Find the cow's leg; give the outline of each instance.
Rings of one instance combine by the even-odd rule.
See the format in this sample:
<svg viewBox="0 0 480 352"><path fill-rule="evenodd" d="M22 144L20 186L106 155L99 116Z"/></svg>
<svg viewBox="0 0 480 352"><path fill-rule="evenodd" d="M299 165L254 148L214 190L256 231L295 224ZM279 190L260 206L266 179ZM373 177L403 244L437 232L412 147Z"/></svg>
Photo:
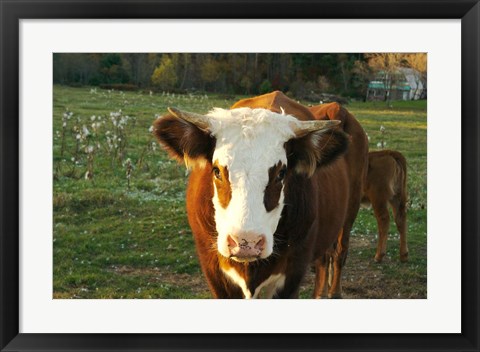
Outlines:
<svg viewBox="0 0 480 352"><path fill-rule="evenodd" d="M299 297L300 285L302 281L308 266L306 264L298 268L293 272L288 273L285 282L284 287L275 294L273 298L288 299L295 299Z"/></svg>
<svg viewBox="0 0 480 352"><path fill-rule="evenodd" d="M379 235L375 259L376 262L381 262L386 254L387 240L389 228L390 219L386 201L376 201L371 203L372 204L377 222Z"/></svg>
<svg viewBox="0 0 480 352"><path fill-rule="evenodd" d="M406 214L406 202L401 199L397 197L394 197L391 202L395 222L400 235L400 261L404 262L408 261L408 254L407 237Z"/></svg>
<svg viewBox="0 0 480 352"><path fill-rule="evenodd" d="M214 270L210 270L207 267L204 273L209 287L212 294L214 298L223 299L240 299L245 298L241 288L237 285L230 282L228 278L222 274L220 274Z"/></svg>
<svg viewBox="0 0 480 352"><path fill-rule="evenodd" d="M341 284L341 279L342 269L346 262L349 248L349 242L351 230L358 213L361 201L362 195L360 192L354 191L363 189L363 184L357 180L357 183L351 187L350 199L343 229L340 231L334 253L329 275L331 275L329 295L330 298L341 298L342 293Z"/></svg>
<svg viewBox="0 0 480 352"><path fill-rule="evenodd" d="M329 270L333 270L333 275L331 281L331 285L328 294L329 298L342 298L341 277L342 269L345 263L347 257L348 251L349 232L347 233L342 229L339 234L337 243L332 258L332 264Z"/></svg>
<svg viewBox="0 0 480 352"><path fill-rule="evenodd" d="M282 290L274 295L273 298L284 299L298 299L299 297L299 295L300 283L298 283L297 287L293 288L294 287L287 287Z"/></svg>
<svg viewBox="0 0 480 352"><path fill-rule="evenodd" d="M315 260L315 270L316 274L315 281L315 287L313 295L313 298L317 299L320 298L326 298L328 291L328 268L330 260L330 255L325 254Z"/></svg>

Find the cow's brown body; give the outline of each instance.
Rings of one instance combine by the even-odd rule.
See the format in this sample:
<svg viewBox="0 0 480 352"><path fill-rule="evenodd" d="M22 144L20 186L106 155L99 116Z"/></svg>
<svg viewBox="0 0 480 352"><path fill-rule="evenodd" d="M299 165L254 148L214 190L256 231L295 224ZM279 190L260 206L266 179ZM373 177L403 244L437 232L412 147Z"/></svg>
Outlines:
<svg viewBox="0 0 480 352"><path fill-rule="evenodd" d="M259 288L271 277L277 274L285 275L284 285L277 289L274 298L297 298L300 284L309 265L313 260L316 264L317 276L315 288L315 297L340 297L340 277L342 260L335 262L340 266L335 273L337 284L328 290L328 258L335 253L335 246L343 245L342 234L346 224L350 222L352 197L351 172L348 166L348 155L343 153L348 144L344 133L333 131L325 132L325 137L312 146L309 138L299 138L285 144L288 166L284 189L284 206L281 217L274 235L274 253L265 259L242 263L227 258L219 254L216 248L216 227L214 217L215 211L212 202L214 191L212 180L212 160L207 147L205 151L195 147L195 138L204 145L206 136L197 131L190 131L187 139L181 139L183 146L168 146L169 140L174 138L179 127L185 128L184 123L175 124L175 119L168 117L156 121L156 134L172 155L181 161L183 150L191 150L195 153L206 155L207 163L204 167L194 167L191 172L187 193L187 209L189 222L195 239L197 252L203 272L207 279L211 291L216 298L246 298L245 290L224 273L232 268L245 284L252 297L258 297ZM267 109L279 113L285 112L301 120L314 120L315 117L309 109L291 100L280 92L275 92L258 97L242 100L233 105L232 109L243 107ZM301 153L310 148L317 148L325 160L325 167L320 160L311 177L293 170L306 156ZM347 133L353 117L347 113L347 120L343 122L344 129Z"/></svg>
<svg viewBox="0 0 480 352"><path fill-rule="evenodd" d="M341 295L340 278L341 270L346 261L349 245L350 232L357 215L361 202L363 189L366 181L366 177L368 166L368 140L366 134L356 118L338 103L329 103L308 108L317 119L321 119L340 120L342 130L350 136L350 145L344 157L347 165L347 169L349 193L348 205L344 224L333 254L333 275L332 286L330 290L330 295L334 297Z"/></svg>
<svg viewBox="0 0 480 352"><path fill-rule="evenodd" d="M371 203L374 211L378 226L379 235L377 248L375 258L376 262L381 262L386 253L387 240L390 222L390 218L388 208L388 203L392 208L395 222L400 235L400 257L401 261L408 261L408 253L406 227L407 178L406 159L400 152L391 150L382 150L369 153L369 165L363 200Z"/></svg>

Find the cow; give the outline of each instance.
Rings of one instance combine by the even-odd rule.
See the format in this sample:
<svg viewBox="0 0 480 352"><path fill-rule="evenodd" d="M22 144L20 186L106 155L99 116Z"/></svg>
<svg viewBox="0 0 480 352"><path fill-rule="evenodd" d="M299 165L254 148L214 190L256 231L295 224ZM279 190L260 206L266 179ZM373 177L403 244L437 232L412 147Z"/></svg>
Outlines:
<svg viewBox="0 0 480 352"><path fill-rule="evenodd" d="M190 170L186 199L187 213L201 267L213 296L217 298L298 298L300 285L310 263L315 261L317 269L314 298L340 296L338 291L328 291L328 269L325 258L333 250L346 220L350 192L348 171L344 155L348 148L350 138L338 127L339 121L316 120L308 108L290 99L281 92L276 92L238 101L229 109L215 108L206 115L169 108L170 112L154 121L154 134L170 156L187 166Z"/></svg>
<svg viewBox="0 0 480 352"><path fill-rule="evenodd" d="M349 195L347 213L346 219L331 259L333 266L332 291L339 295L341 292L340 279L335 273L341 273L341 269L345 264L348 254L350 234L353 225L359 210L366 181L368 166L368 138L363 128L357 120L346 108L335 102L309 107L309 109L317 120L337 120L341 121L340 127L349 137L350 141L350 145L344 157L346 161L349 184Z"/></svg>
<svg viewBox="0 0 480 352"><path fill-rule="evenodd" d="M400 235L400 261L404 262L408 261L407 232L406 220L407 220L406 210L407 196L407 178L406 159L400 152L391 150L370 151L367 179L364 190L363 202L371 204L377 221L379 235L375 258L375 262L381 262L386 254L387 239L390 222L388 203L392 207L395 222Z"/></svg>

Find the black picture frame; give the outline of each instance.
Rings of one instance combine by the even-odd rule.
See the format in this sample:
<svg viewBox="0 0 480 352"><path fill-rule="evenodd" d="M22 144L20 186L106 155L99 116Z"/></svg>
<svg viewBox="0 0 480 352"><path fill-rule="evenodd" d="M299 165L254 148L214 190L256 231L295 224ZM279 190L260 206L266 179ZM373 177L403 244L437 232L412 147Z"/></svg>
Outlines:
<svg viewBox="0 0 480 352"><path fill-rule="evenodd" d="M479 126L479 80L480 6L477 0L384 0L380 1L364 0L299 0L246 1L210 0L155 0L97 1L81 0L69 1L47 0L0 0L1 24L1 50L0 183L0 223L1 227L0 246L0 351L47 351L52 350L101 351L106 350L131 351L250 350L311 351L362 351L366 350L399 351L479 351L479 252L478 210ZM356 18L385 19L461 19L462 105L461 111L462 163L462 218L462 277L461 334L245 334L241 336L228 334L19 334L19 113L19 20L24 19L60 19L99 18L103 19L152 18L294 18L302 19L315 18L352 19ZM454 116L452 120L456 124L459 118ZM445 285L449 284L445 277Z"/></svg>

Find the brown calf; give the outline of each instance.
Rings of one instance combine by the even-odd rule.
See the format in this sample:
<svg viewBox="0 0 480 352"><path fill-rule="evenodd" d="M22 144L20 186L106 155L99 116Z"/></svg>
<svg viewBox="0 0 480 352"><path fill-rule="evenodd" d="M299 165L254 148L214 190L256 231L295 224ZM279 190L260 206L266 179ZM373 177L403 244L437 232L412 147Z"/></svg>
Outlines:
<svg viewBox="0 0 480 352"><path fill-rule="evenodd" d="M399 152L391 150L382 150L380 151L374 151L369 153L369 163L367 179L364 191L364 201L371 203L377 221L379 234L378 243L375 257L375 261L381 262L386 254L387 239L390 222L390 218L387 203L392 207L394 219L398 230L400 234L400 259L403 263L408 260L407 234L406 219L407 183L406 158Z"/></svg>

